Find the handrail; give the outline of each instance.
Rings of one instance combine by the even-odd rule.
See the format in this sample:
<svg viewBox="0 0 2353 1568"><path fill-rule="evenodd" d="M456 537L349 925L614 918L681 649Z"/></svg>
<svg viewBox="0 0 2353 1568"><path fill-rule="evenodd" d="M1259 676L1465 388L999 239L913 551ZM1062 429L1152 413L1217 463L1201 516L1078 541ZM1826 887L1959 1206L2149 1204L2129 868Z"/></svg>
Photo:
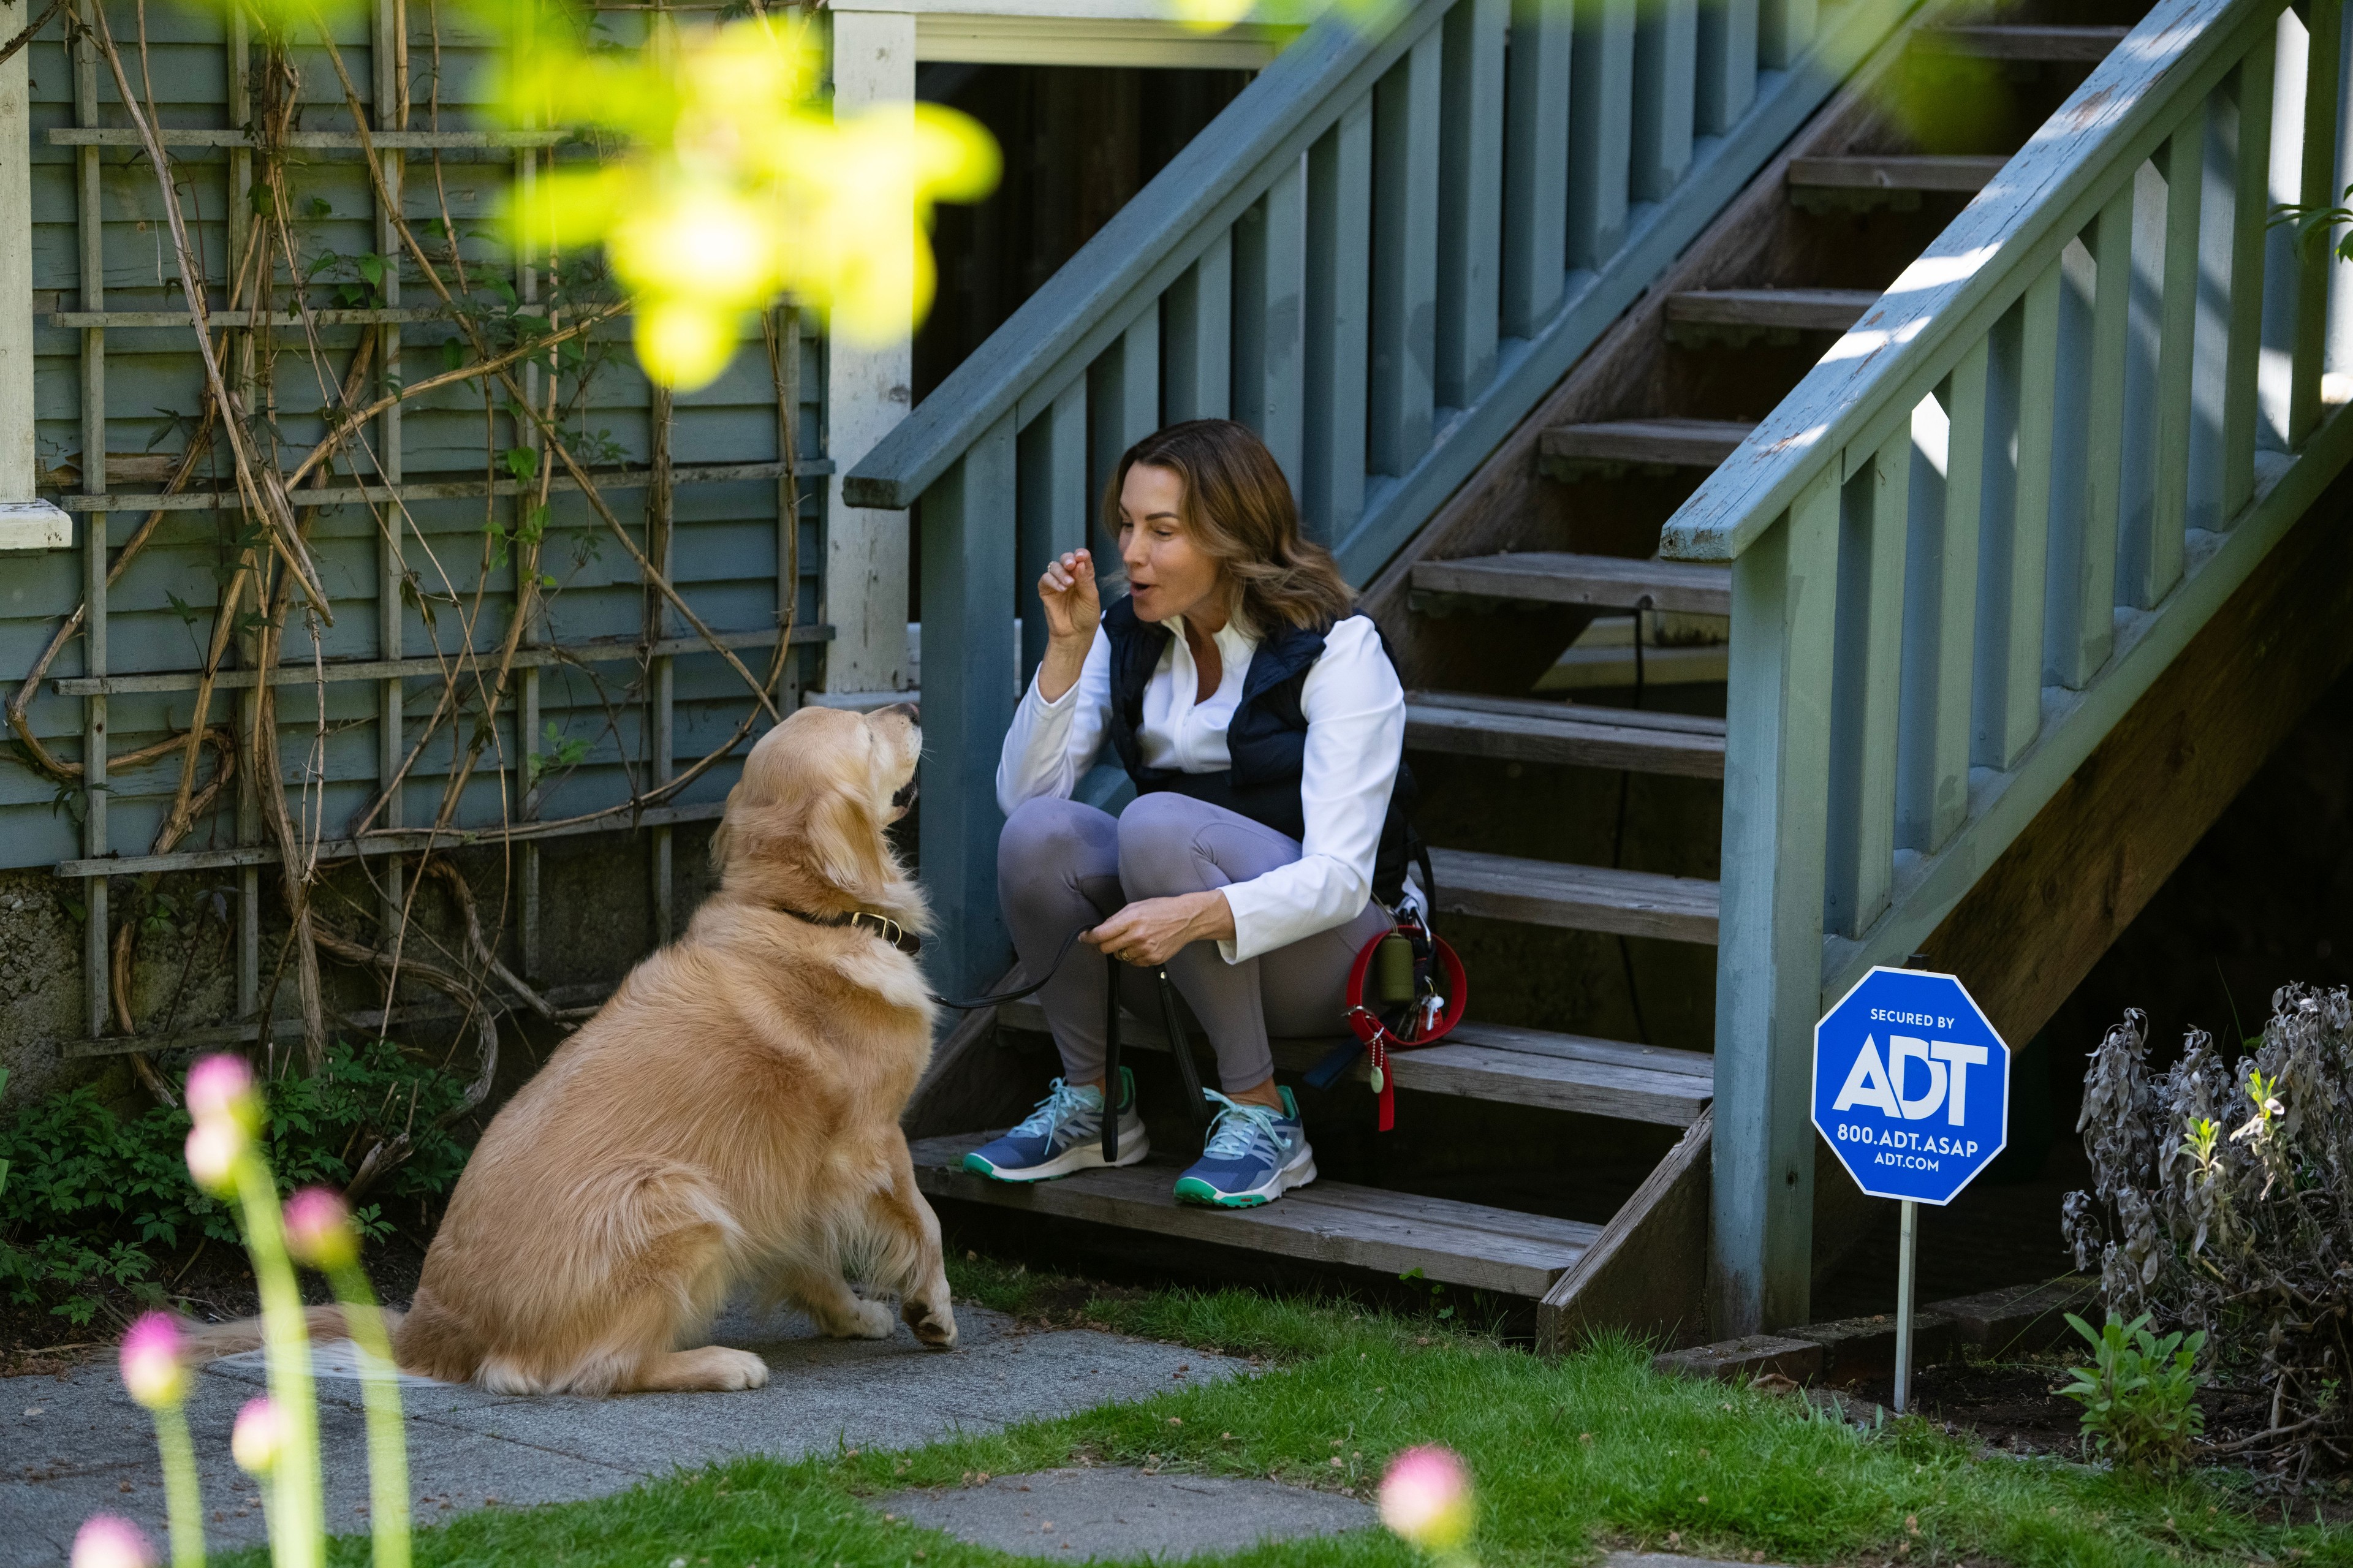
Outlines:
<svg viewBox="0 0 2353 1568"><path fill-rule="evenodd" d="M2331 205L2348 115L2341 63L2343 1L2257 0L2161 0L2041 131L1665 525L1665 554L1733 563L1717 998L1714 1239L1720 1333L1804 1318L1813 1161L1805 1079L1813 1021L1873 964L1905 963L2050 802L2353 457L2353 419L2323 401L2330 296L2353 285L2353 270L2274 222L2278 205Z"/></svg>
<svg viewBox="0 0 2353 1568"><path fill-rule="evenodd" d="M1388 36L1328 16L1286 48L1217 117L1217 133L1196 136L1017 310L1016 314L870 451L843 483L849 505L886 510L909 509L962 453L1009 409L1025 424L1116 339L1140 306L1159 297L1264 189L1277 163L1295 160L1350 98L1443 16L1443 4L1398 6Z"/></svg>
<svg viewBox="0 0 2353 1568"><path fill-rule="evenodd" d="M949 929L934 946L936 983L952 991L987 984L1003 966L995 891L993 759L1015 695L999 688L1010 625L1021 623L1023 668L1042 654L1043 623L1027 590L1048 555L1087 540L1096 488L1122 448L1166 423L1229 416L1258 429L1293 483L1308 531L1332 547L1351 580L1368 581L1901 19L1915 0L1846 0L1817 16L1815 0L1398 0L1380 20L1313 26L843 479L842 500L854 508L921 508L926 762L921 867Z"/></svg>
<svg viewBox="0 0 2353 1568"><path fill-rule="evenodd" d="M2201 96L2242 57L2253 30L2267 26L2282 6L2259 1L2162 0L1870 310L1677 510L1662 535L1662 553L1674 559L1726 563L1740 554L1838 454L1850 447L1869 448L1930 389L1923 383L1949 372L1950 346L1982 335L2022 291L2021 277L2034 275L2098 215L2105 184L2156 153L2167 137L2166 112L2188 96Z"/></svg>

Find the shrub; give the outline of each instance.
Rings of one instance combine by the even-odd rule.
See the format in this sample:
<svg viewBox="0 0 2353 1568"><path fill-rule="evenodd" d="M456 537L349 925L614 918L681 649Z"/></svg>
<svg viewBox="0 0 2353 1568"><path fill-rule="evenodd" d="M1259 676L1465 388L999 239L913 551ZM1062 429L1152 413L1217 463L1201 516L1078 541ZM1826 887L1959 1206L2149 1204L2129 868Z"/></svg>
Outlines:
<svg viewBox="0 0 2353 1568"><path fill-rule="evenodd" d="M0 1291L16 1306L41 1305L79 1326L90 1321L106 1289L124 1289L149 1304L164 1297L156 1264L203 1239L238 1247L238 1233L226 1207L195 1189L183 1158L192 1121L185 1109L156 1108L128 1119L116 1116L88 1086L37 1100L0 1125L0 1167L9 1173L0 1191ZM284 1191L311 1184L348 1184L357 1162L377 1141L410 1129L417 1152L385 1176L380 1190L396 1199L438 1196L454 1184L467 1151L433 1121L464 1095L463 1080L407 1057L391 1042L336 1043L318 1075L279 1079L269 1084L263 1147ZM377 1205L355 1216L372 1237L390 1230Z"/></svg>
<svg viewBox="0 0 2353 1568"><path fill-rule="evenodd" d="M2162 1075L2147 1071L2146 1015L2132 1009L2093 1052L2079 1127L2094 1170L2094 1191L2067 1194L2062 1220L2079 1268L2100 1268L2102 1297L2111 1315L2199 1330L2203 1346L2260 1346L2259 1380L2272 1390L2270 1442L2344 1446L2346 1422L2337 1392L2348 1363L2348 1325L2353 1322L2353 1004L2346 992L2290 984L2274 994L2272 1015L2252 1053L2230 1063L2205 1031L2189 1030L2180 1059Z"/></svg>
<svg viewBox="0 0 2353 1568"><path fill-rule="evenodd" d="M2202 1415L2193 1400L2201 1379L2194 1365L2206 1339L2203 1331L2155 1335L2146 1312L2128 1323L2111 1314L2102 1331L2094 1331L2084 1320L2070 1312L2065 1321L2093 1346L2094 1365L2070 1369L2076 1381L2060 1393L2081 1403L2083 1432L2104 1452L2112 1452L2139 1468L2173 1470L2189 1456L2190 1442L2202 1431Z"/></svg>

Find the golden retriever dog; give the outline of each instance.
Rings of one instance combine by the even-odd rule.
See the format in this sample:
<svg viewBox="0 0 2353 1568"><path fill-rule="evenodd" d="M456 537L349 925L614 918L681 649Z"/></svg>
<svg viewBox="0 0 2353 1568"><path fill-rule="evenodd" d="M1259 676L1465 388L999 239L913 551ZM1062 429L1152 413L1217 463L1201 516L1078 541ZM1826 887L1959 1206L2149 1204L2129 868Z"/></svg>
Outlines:
<svg viewBox="0 0 2353 1568"><path fill-rule="evenodd" d="M926 928L923 897L891 852L883 829L905 812L922 742L913 710L902 704L867 715L813 707L796 711L753 747L712 846L719 883L680 939L638 964L605 1005L495 1117L465 1167L392 1342L402 1370L515 1394L757 1388L769 1374L756 1353L703 1343L711 1321L735 1288L800 1306L830 1336L883 1338L893 1331L889 1307L852 1293L843 1269L901 1299L901 1314L923 1344L946 1350L956 1341L936 1218L918 1188L899 1119L929 1058L934 1011L916 960L891 938Z"/></svg>

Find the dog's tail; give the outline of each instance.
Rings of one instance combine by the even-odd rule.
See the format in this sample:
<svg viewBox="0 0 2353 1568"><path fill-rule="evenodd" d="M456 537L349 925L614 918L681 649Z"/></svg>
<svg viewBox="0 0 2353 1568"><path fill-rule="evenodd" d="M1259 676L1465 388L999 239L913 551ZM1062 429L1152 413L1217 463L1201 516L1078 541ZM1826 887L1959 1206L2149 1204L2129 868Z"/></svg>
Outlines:
<svg viewBox="0 0 2353 1568"><path fill-rule="evenodd" d="M205 1323L183 1317L178 1321L185 1356L193 1363L200 1363L261 1348L266 1343L262 1318L255 1317L219 1323ZM350 1337L344 1309L339 1305L316 1305L305 1308L305 1330L311 1344L324 1343ZM403 1313L386 1308L383 1311L387 1334L397 1330Z"/></svg>

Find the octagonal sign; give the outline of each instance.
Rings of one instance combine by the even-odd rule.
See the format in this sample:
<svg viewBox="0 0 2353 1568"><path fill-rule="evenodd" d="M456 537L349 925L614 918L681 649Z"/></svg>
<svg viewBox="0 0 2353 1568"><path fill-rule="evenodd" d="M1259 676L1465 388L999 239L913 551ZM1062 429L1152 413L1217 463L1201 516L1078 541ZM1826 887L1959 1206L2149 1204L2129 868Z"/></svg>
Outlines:
<svg viewBox="0 0 2353 1568"><path fill-rule="evenodd" d="M1935 1205L1947 1205L2000 1152L2006 1142L2010 1051L1955 975L1877 967L1862 979L1816 1026L1812 1093L1814 1124L1865 1194Z"/></svg>

